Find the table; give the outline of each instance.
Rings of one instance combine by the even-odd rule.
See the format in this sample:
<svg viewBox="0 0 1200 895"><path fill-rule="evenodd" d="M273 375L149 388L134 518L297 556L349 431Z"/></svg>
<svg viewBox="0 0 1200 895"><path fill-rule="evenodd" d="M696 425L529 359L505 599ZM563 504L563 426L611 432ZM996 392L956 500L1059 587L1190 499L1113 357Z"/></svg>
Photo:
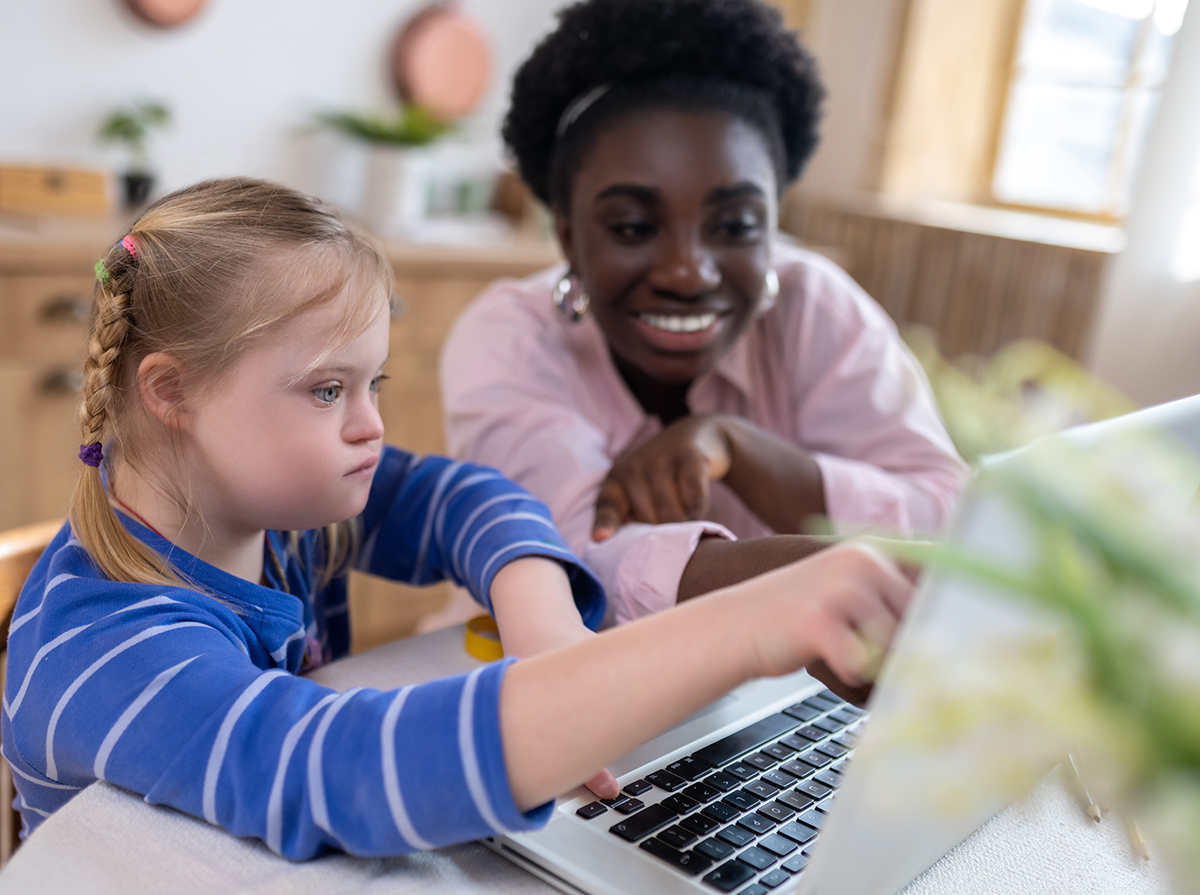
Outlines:
<svg viewBox="0 0 1200 895"><path fill-rule="evenodd" d="M556 891L478 844L470 843L427 853L388 859L362 859L336 854L297 864L274 855L261 842L237 839L205 822L164 807L148 805L137 796L102 782L88 788L43 824L0 874L0 894L74 895L150 893L268 895L322 895L352 891L377 895L464 895L481 891L518 895L550 895ZM1169 889L1160 862L1145 863L1134 856L1120 820L1107 815L1100 825L1088 820L1057 771L1043 780L1028 797L994 818L906 888L903 895L1065 895L1069 893L1128 895L1165 895ZM469 670L479 664L462 649L463 627L458 626L394 642L317 670L311 677L339 691L361 685L390 688Z"/></svg>

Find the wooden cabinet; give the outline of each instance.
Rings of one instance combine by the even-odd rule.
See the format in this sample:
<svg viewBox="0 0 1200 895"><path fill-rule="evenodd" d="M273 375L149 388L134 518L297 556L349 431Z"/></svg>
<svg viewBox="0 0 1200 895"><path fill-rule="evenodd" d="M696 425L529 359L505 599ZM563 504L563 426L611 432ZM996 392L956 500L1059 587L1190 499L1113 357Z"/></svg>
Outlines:
<svg viewBox="0 0 1200 895"><path fill-rule="evenodd" d="M116 221L105 224L44 224L33 230L0 227L0 468L6 472L0 483L0 529L64 516L79 471L76 402L86 338L86 322L94 285L92 266L123 227ZM443 452L444 442L436 366L442 342L460 311L491 281L502 276L523 276L553 263L558 255L549 243L519 241L489 248L454 248L388 244L387 250L395 272L396 313L391 328L391 357L379 402L389 442L421 454ZM357 651L410 634L418 618L440 607L451 591L448 585L416 589L355 574L351 583L353 645Z"/></svg>

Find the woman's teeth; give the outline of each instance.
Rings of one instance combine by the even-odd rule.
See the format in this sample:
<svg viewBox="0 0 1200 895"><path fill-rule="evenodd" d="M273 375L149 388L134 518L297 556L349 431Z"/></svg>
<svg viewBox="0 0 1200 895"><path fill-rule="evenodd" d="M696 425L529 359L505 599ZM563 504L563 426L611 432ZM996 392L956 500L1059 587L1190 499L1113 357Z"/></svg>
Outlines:
<svg viewBox="0 0 1200 895"><path fill-rule="evenodd" d="M669 315L641 314L640 319L657 329L669 332L676 332L687 333L698 332L709 328L716 322L718 315L712 312L698 315Z"/></svg>

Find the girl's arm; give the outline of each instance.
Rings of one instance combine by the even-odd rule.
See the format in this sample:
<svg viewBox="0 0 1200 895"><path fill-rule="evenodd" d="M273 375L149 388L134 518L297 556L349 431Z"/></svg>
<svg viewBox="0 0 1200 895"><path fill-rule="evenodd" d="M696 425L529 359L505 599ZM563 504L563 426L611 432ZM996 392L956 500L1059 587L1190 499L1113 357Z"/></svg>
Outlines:
<svg viewBox="0 0 1200 895"><path fill-rule="evenodd" d="M846 682L857 686L872 678L907 603L912 585L894 566L871 549L858 545L842 545L806 560L660 614L611 630L574 646L517 663L509 669L501 689L500 722L509 780L517 807L529 809L580 783L592 770L667 729L732 688L752 678L786 674L821 658Z"/></svg>

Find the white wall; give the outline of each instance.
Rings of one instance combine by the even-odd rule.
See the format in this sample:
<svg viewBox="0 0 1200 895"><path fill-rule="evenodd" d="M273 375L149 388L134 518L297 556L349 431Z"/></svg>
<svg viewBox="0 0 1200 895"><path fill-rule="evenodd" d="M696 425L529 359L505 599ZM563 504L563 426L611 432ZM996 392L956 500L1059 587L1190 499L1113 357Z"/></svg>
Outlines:
<svg viewBox="0 0 1200 895"><path fill-rule="evenodd" d="M275 178L304 187L294 132L320 110L386 108L394 101L385 65L390 41L405 18L422 5L421 0L211 0L197 19L171 31L156 29L135 19L120 0L0 0L0 161L106 163L119 168L119 157L94 145L97 124L108 111L137 97L163 98L172 108L176 123L152 142L152 156L167 189L210 176L242 174ZM498 157L497 126L505 108L511 72L552 23L552 12L562 0L463 0L462 6L483 25L491 37L497 62L493 83L481 111L464 125L461 140L490 146Z"/></svg>
<svg viewBox="0 0 1200 895"><path fill-rule="evenodd" d="M178 29L160 30L140 23L119 0L0 0L0 161L100 163L119 168L120 156L93 143L97 124L107 111L138 97L162 98L172 107L176 123L152 142L152 156L167 190L210 176L245 174L279 179L302 188L313 188L312 159L293 134L318 111L339 108L386 108L393 100L384 60L397 27L423 0L211 0L198 18ZM867 187L883 121L879 118L898 0L821 0L807 36L817 55L830 92L823 142L804 179L806 188L837 193ZM464 125L460 139L500 157L497 129L506 104L509 78L518 63L553 23L553 14L566 0L462 0L462 4L491 34L497 63L491 90L480 112Z"/></svg>

